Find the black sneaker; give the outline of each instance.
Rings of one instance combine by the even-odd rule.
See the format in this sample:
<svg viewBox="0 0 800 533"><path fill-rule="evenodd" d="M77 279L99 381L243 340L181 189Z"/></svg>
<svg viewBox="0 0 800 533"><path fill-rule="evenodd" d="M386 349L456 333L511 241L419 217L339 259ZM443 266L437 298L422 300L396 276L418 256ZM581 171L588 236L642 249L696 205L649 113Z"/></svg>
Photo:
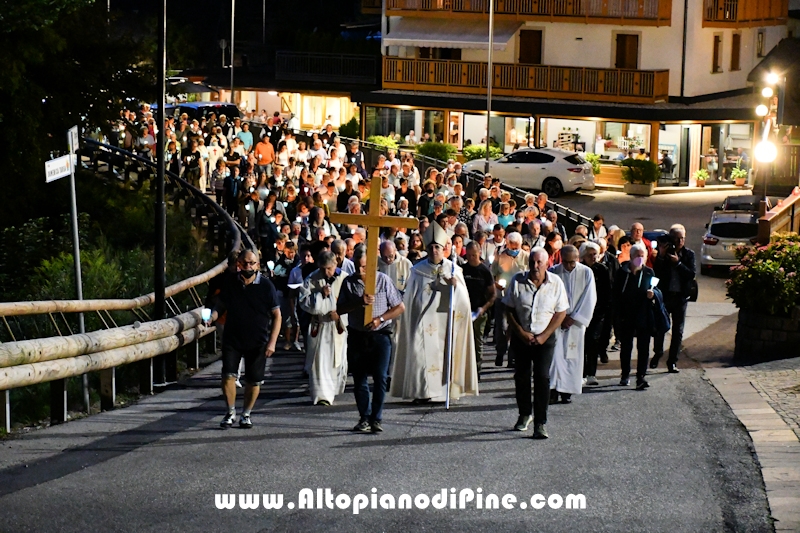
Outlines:
<svg viewBox="0 0 800 533"><path fill-rule="evenodd" d="M546 439L549 437L548 433L544 424L536 424L534 429L533 438L536 439Z"/></svg>
<svg viewBox="0 0 800 533"><path fill-rule="evenodd" d="M649 364L649 368L652 369L656 369L658 366L659 360L661 356L661 354L655 354L652 358Z"/></svg>
<svg viewBox="0 0 800 533"><path fill-rule="evenodd" d="M622 386L626 387L629 386L630 383L629 378L621 378L620 381L619 385Z"/></svg>
<svg viewBox="0 0 800 533"><path fill-rule="evenodd" d="M640 380L642 381L637 381L636 390L644 390L648 388L649 388L649 383L644 380Z"/></svg>
<svg viewBox="0 0 800 533"><path fill-rule="evenodd" d="M677 367L676 364L671 364L669 365L668 366L668 373L676 374L680 372Z"/></svg>
<svg viewBox="0 0 800 533"><path fill-rule="evenodd" d="M373 433L379 433L383 431L382 426L380 421L373 421L370 425L372 434Z"/></svg>
<svg viewBox="0 0 800 533"><path fill-rule="evenodd" d="M513 430L522 432L527 431L532 420L531 414L526 416L519 416L516 424Z"/></svg>
<svg viewBox="0 0 800 533"><path fill-rule="evenodd" d="M239 420L239 427L245 429L249 429L253 427L253 424L251 420L250 415L242 415Z"/></svg>
<svg viewBox="0 0 800 533"><path fill-rule="evenodd" d="M606 352L602 352L600 355L600 361L598 361L602 364L606 364L609 362L609 358Z"/></svg>
<svg viewBox="0 0 800 533"><path fill-rule="evenodd" d="M353 429L354 432L358 432L365 433L372 431L369 422L366 420L361 420Z"/></svg>
<svg viewBox="0 0 800 533"><path fill-rule="evenodd" d="M227 413L224 417L220 423L220 427L224 429L228 429L232 427L234 423L235 419L235 413Z"/></svg>

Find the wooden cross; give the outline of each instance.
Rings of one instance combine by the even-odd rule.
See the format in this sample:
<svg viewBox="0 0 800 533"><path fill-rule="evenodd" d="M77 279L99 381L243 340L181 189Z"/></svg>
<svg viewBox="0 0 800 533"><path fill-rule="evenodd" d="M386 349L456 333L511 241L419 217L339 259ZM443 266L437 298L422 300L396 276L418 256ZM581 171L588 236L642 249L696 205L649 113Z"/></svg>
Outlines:
<svg viewBox="0 0 800 533"><path fill-rule="evenodd" d="M415 218L392 216L380 216L381 200L381 176L374 176L371 182L369 198L369 214L332 213L329 218L331 222L342 224L354 224L363 227L367 230L367 245L365 285L365 294L375 295L378 267L380 227L400 227L408 229L417 229L420 222ZM368 305L365 310L364 318L366 327L373 319L373 305Z"/></svg>

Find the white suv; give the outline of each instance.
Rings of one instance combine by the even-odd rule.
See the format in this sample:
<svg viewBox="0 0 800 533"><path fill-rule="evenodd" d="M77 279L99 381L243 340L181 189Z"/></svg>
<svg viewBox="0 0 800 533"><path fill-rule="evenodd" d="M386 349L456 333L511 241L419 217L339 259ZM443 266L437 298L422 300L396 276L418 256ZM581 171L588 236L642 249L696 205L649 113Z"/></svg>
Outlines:
<svg viewBox="0 0 800 533"><path fill-rule="evenodd" d="M758 229L758 214L745 211L715 211L712 215L710 223L706 225L707 231L703 239L700 256L701 274L708 274L713 266L734 266L740 264L735 255L737 247L754 247L757 241Z"/></svg>
<svg viewBox="0 0 800 533"><path fill-rule="evenodd" d="M489 162L489 172L495 177L499 178L501 183L520 188L542 191L552 198L560 196L564 192L571 192L580 189L589 190L594 189L595 183L591 164L586 162L579 153L552 148L543 148L537 149L523 148ZM485 172L485 158L466 163L463 169L468 171Z"/></svg>

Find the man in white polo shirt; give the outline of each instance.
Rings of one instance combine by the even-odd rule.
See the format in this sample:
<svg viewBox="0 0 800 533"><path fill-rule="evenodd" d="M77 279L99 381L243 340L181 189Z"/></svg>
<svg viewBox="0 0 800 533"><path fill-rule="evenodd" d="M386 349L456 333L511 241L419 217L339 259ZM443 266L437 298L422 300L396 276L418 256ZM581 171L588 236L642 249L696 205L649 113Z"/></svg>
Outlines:
<svg viewBox="0 0 800 533"><path fill-rule="evenodd" d="M536 247L532 250L529 257L529 271L519 272L512 279L503 299L508 320L512 347L516 358L515 377L516 399L519 411L519 417L514 429L518 431L526 431L532 420L534 423L534 438L544 439L549 437L546 428L550 389L550 371L555 345L555 332L565 318L569 303L563 283L558 277L548 271L548 254L544 249ZM534 382L531 389L531 377Z"/></svg>

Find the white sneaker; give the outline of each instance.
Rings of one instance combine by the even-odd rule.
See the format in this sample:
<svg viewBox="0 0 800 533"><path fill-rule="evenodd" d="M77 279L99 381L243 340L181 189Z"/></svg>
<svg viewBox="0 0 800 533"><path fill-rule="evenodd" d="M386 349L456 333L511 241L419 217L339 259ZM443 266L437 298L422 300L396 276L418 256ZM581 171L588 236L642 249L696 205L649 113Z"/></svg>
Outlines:
<svg viewBox="0 0 800 533"><path fill-rule="evenodd" d="M582 379L582 386L588 385L587 384L587 378L585 377L583 378Z"/></svg>
<svg viewBox="0 0 800 533"><path fill-rule="evenodd" d="M585 385L592 386L599 385L599 383L596 378L595 376L588 376L585 381Z"/></svg>
<svg viewBox="0 0 800 533"><path fill-rule="evenodd" d="M242 388L242 385L238 377L235 381L235 384L237 388Z"/></svg>
<svg viewBox="0 0 800 533"><path fill-rule="evenodd" d="M303 350L299 342L300 341L294 341L293 344L295 350L302 352Z"/></svg>

